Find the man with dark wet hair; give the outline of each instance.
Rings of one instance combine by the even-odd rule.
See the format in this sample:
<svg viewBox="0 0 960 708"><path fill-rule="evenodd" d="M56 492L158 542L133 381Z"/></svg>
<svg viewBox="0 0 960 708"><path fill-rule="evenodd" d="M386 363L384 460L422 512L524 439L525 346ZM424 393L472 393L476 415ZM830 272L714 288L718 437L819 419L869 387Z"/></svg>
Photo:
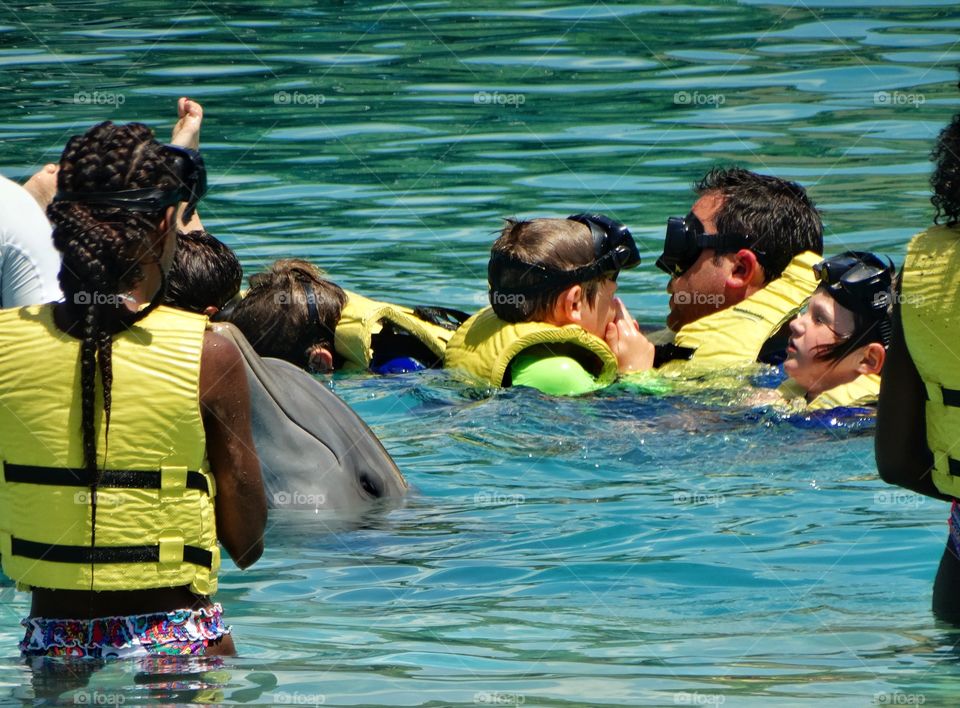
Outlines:
<svg viewBox="0 0 960 708"><path fill-rule="evenodd" d="M663 253L656 264L671 276L667 289L671 296L667 326L676 334L672 341L658 349L657 365L673 369L692 367L723 368L760 361L776 361L786 348L786 325L816 288L812 266L820 261L823 248L821 218L817 209L800 184L738 168L718 168L712 170L693 187L698 197L687 217L669 218Z"/></svg>

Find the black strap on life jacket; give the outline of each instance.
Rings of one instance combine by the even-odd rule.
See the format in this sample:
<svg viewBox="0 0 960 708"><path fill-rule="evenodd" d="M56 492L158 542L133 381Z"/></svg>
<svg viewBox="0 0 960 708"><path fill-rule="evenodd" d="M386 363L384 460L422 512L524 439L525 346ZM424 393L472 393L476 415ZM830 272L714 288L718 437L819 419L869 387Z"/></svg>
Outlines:
<svg viewBox="0 0 960 708"><path fill-rule="evenodd" d="M944 405L954 407L960 407L960 390L945 388L941 387L942 399Z"/></svg>
<svg viewBox="0 0 960 708"><path fill-rule="evenodd" d="M40 543L12 537L11 542L11 555L51 562L91 564L122 563L159 563L160 545L96 547ZM210 569L213 561L212 551L193 546L185 545L183 549L183 561Z"/></svg>
<svg viewBox="0 0 960 708"><path fill-rule="evenodd" d="M92 481L89 472L83 468L61 468L14 464L3 462L3 471L5 482L12 482L43 485L89 487ZM98 486L106 488L151 489L161 489L161 470L113 470L102 470ZM187 471L186 488L201 491L209 496L210 492L205 476L198 471Z"/></svg>
<svg viewBox="0 0 960 708"><path fill-rule="evenodd" d="M690 360L696 350L695 348L679 346L672 343L655 345L655 354L653 366L657 368L671 361L678 360Z"/></svg>

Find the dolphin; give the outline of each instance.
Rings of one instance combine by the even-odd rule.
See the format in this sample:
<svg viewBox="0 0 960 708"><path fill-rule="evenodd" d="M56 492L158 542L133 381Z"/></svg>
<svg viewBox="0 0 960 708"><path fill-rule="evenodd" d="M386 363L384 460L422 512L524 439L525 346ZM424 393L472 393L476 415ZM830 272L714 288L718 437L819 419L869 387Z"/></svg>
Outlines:
<svg viewBox="0 0 960 708"><path fill-rule="evenodd" d="M409 488L400 470L371 429L345 402L307 372L284 360L260 357L237 327L225 322L212 323L213 331L233 341L243 355L250 392L252 433L260 461L268 503L272 508L364 511L368 508L401 501Z"/></svg>

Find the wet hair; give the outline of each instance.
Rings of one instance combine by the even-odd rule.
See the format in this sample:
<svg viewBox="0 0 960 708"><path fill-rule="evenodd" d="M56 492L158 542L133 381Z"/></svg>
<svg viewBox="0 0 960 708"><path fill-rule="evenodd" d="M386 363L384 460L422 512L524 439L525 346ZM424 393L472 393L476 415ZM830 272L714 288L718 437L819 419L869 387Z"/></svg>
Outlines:
<svg viewBox="0 0 960 708"><path fill-rule="evenodd" d="M175 258L168 277L164 304L201 314L209 307L213 306L219 310L239 293L242 280L242 269L235 253L229 247L205 230L197 230L178 234Z"/></svg>
<svg viewBox="0 0 960 708"><path fill-rule="evenodd" d="M854 328L851 336L839 340L833 344L817 346L813 357L822 361L839 361L860 348L874 342L880 343L885 346L882 334L881 319L864 315L853 310L846 309L851 312L854 322ZM823 285L820 285L816 292L830 295L830 291ZM838 302L837 307L845 307ZM885 316L889 319L889 314Z"/></svg>
<svg viewBox="0 0 960 708"><path fill-rule="evenodd" d="M590 264L595 261L594 242L590 229L583 224L566 219L539 218L527 221L507 219L500 235L493 245L491 254L502 253L530 264L541 265L560 270L570 270ZM571 285L541 288L541 279L527 269L513 266L505 266L497 270L497 282L489 282L491 307L499 318L510 323L542 320L548 317L561 293ZM580 284L583 290L585 301L595 304L604 278L597 278Z"/></svg>
<svg viewBox="0 0 960 708"><path fill-rule="evenodd" d="M162 290L146 308L134 314L121 305L120 296L144 278L140 262L152 257L159 261L164 243L157 229L164 215L164 208L154 213L134 212L119 208L74 201L54 201L46 211L53 226L53 244L61 252L61 267L58 278L71 320L80 324L81 431L84 466L90 478L92 524L91 547L95 545L96 521L96 493L101 474L98 465L95 417L96 374L99 369L102 385L105 439L109 433L112 379L112 337L146 316L159 304ZM173 161L162 149L147 126L137 123L115 125L108 121L95 125L84 134L70 138L61 157L57 183L58 191L78 194L148 188L173 189L178 183Z"/></svg>
<svg viewBox="0 0 960 708"><path fill-rule="evenodd" d="M763 267L766 282L780 277L792 259L805 250L823 254L823 231L820 213L802 186L793 182L734 167L712 169L693 187L699 196L715 192L720 193L723 197L716 219L718 232L752 236L758 263Z"/></svg>
<svg viewBox="0 0 960 708"><path fill-rule="evenodd" d="M339 286L323 277L323 272L309 262L299 259L282 259L274 262L266 271L250 276L248 293L223 318L239 328L260 356L280 358L305 369L309 369L309 351L317 343L333 352L335 331L347 298L345 293ZM311 292L314 298L317 310L317 321L312 321L307 297Z"/></svg>
<svg viewBox="0 0 960 708"><path fill-rule="evenodd" d="M940 133L930 158L936 165L930 180L932 191L931 202L935 210L934 223L938 223L941 216L945 217L950 226L960 221L960 114L956 114L952 120Z"/></svg>

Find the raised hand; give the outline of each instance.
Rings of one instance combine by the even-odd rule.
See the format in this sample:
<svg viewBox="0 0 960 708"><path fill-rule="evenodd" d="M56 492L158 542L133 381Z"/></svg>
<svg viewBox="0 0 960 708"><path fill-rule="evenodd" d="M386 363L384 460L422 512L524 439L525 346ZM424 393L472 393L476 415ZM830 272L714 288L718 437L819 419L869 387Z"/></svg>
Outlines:
<svg viewBox="0 0 960 708"><path fill-rule="evenodd" d="M608 324L605 334L605 341L616 356L620 373L634 373L649 370L653 365L655 350L654 346L642 333L637 322L633 319L620 298L615 298L614 303L616 311L614 320Z"/></svg>

